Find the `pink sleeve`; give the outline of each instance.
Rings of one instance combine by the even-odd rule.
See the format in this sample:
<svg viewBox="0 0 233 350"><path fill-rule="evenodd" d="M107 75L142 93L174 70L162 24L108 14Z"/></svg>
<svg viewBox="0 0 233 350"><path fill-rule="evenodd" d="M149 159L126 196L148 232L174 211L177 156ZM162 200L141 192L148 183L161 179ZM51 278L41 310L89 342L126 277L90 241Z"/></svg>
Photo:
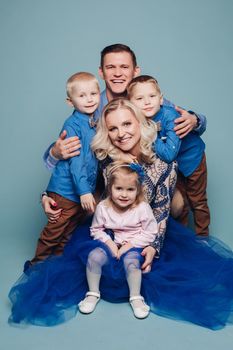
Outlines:
<svg viewBox="0 0 233 350"><path fill-rule="evenodd" d="M154 242L155 238L158 233L158 225L153 213L152 209L148 203L143 202L142 204L141 202L140 208L139 208L141 212L140 214L142 219L141 218L142 231L140 235L140 240L145 246L149 245Z"/></svg>
<svg viewBox="0 0 233 350"><path fill-rule="evenodd" d="M103 203L99 203L96 208L96 210L93 219L92 224L90 228L91 236L95 240L99 240L105 243L108 240L112 238L105 232L106 212L105 207L101 204Z"/></svg>

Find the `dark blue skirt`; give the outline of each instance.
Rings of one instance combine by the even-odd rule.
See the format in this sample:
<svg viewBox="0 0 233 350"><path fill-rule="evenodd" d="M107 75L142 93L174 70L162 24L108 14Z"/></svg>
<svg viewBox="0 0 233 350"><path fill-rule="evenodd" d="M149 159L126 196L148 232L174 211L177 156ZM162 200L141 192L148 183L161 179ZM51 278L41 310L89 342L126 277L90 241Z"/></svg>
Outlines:
<svg viewBox="0 0 233 350"><path fill-rule="evenodd" d="M222 242L212 237L205 239L198 237L191 231L170 218L168 224L165 241L159 259L155 259L150 273L143 274L141 292L152 312L158 315L178 320L189 322L215 330L220 329L233 322L233 252ZM107 247L99 241L95 241L90 238L88 225L77 228L61 257L52 257L41 263L35 265L22 275L10 291L9 296L12 303L12 312L9 319L9 323L26 323L47 326L52 326L66 321L75 316L78 310L77 305L84 297L88 289L86 278L86 264L89 252L97 247L102 247L109 257L107 265L103 267L100 286L101 298L107 301L116 303L121 302L127 302L129 298L129 292L122 260L117 260L113 258ZM143 263L143 256L140 261Z"/></svg>

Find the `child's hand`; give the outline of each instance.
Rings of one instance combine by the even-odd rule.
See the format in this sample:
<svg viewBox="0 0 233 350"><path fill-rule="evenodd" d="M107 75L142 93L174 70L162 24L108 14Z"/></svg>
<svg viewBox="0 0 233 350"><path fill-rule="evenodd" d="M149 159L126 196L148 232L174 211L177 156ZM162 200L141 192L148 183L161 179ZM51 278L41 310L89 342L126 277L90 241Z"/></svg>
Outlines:
<svg viewBox="0 0 233 350"><path fill-rule="evenodd" d="M84 210L89 211L92 213L94 213L96 204L95 200L92 194L90 193L83 195L80 196L81 205Z"/></svg>
<svg viewBox="0 0 233 350"><path fill-rule="evenodd" d="M60 208L58 209L57 210L55 205L56 203L51 197L44 195L42 198L42 205L46 215L47 215L48 219L48 222L53 223L57 222L57 221L61 215L62 209Z"/></svg>
<svg viewBox="0 0 233 350"><path fill-rule="evenodd" d="M118 256L118 248L116 244L113 240L109 239L109 240L105 242L105 243L111 251L113 255L113 256L117 258Z"/></svg>
<svg viewBox="0 0 233 350"><path fill-rule="evenodd" d="M123 245L121 247L118 251L118 255L117 258L120 259L120 257L130 249L134 246L132 244L128 242L129 243L126 243Z"/></svg>

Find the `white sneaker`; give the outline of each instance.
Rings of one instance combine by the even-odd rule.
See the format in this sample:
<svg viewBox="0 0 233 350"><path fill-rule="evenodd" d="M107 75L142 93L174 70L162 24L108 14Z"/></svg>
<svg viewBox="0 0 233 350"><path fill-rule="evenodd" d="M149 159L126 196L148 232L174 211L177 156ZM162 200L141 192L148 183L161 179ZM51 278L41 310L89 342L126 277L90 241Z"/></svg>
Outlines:
<svg viewBox="0 0 233 350"><path fill-rule="evenodd" d="M100 299L100 293L90 291L86 293L85 298L85 299L81 301L78 305L79 309L80 312L86 314L92 313L95 309L96 306ZM93 297L95 298L92 298Z"/></svg>
<svg viewBox="0 0 233 350"><path fill-rule="evenodd" d="M149 314L150 308L145 302L143 297L139 295L140 296L134 296L130 297L129 301L133 311L135 317L141 319L142 319L146 318Z"/></svg>

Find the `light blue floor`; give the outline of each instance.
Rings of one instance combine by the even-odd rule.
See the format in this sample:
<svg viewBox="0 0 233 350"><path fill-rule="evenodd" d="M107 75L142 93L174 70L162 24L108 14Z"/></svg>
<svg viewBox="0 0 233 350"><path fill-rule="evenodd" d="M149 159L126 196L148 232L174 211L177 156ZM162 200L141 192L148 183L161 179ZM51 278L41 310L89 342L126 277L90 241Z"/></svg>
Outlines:
<svg viewBox="0 0 233 350"><path fill-rule="evenodd" d="M194 325L179 322L163 318L152 314L146 320L139 320L135 319L128 304L112 304L102 301L99 303L95 313L88 316L79 314L73 319L65 324L51 328L32 326L24 328L8 326L7 319L10 312L10 306L7 298L7 294L11 286L20 274L22 265L28 254L25 249L25 245L15 241L14 237L10 236L4 238L4 248L2 250L0 259L1 273L1 288L0 335L1 349L7 350L20 349L28 350L75 349L89 350L90 349L99 349L124 350L133 349L137 350L145 348L145 350L163 349L206 350L232 349L233 339L233 327L227 327L223 330L214 332Z"/></svg>

